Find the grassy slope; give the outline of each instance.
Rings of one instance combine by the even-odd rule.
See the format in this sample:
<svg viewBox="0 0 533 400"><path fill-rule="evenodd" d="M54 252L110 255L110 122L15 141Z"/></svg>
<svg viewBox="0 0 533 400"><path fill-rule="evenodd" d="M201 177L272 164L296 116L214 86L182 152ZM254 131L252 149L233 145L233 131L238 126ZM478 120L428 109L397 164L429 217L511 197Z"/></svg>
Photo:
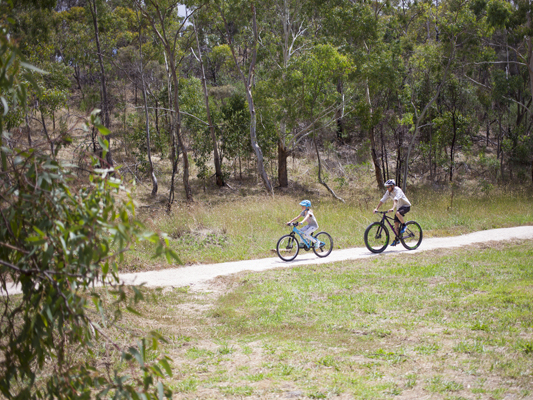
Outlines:
<svg viewBox="0 0 533 400"><path fill-rule="evenodd" d="M220 297L218 292L189 293L185 290L150 290L152 304L142 306L147 319L135 317L123 322L127 326L157 328L171 340L165 349L174 360L176 375L168 381L177 393L175 398L211 398L252 396L267 399L280 397L385 399L389 398L476 399L531 398L533 394L533 244L529 241L470 247L454 251L441 250L409 256L387 256L356 262L344 262L328 265L276 270L258 274L244 274L235 278L223 278L213 286L216 290L226 286L227 292Z"/></svg>

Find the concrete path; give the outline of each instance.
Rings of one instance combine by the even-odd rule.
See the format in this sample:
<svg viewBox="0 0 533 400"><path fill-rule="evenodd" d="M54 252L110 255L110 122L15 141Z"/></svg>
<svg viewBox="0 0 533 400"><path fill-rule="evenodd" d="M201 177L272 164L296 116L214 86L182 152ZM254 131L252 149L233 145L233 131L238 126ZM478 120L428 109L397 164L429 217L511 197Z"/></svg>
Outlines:
<svg viewBox="0 0 533 400"><path fill-rule="evenodd" d="M319 258L312 252L301 251L295 260L288 262L282 261L279 257L212 264L195 265L185 267L120 275L121 280L126 284L144 284L149 287L165 287L200 286L204 283L218 276L228 275L244 271L262 271L274 268L284 268L305 265L321 264L347 260L352 260L373 257L378 257L386 254L401 253L407 252L411 254L441 248L455 248L472 244L478 243L516 239L533 239L533 226L522 226L518 227L487 230L458 236L423 239L419 249L412 251L406 250L401 244L395 247L389 247L381 254L370 253L366 247L335 250L326 258Z"/></svg>
<svg viewBox="0 0 533 400"><path fill-rule="evenodd" d="M371 257L377 257L388 254L415 253L442 248L455 248L472 244L479 243L517 239L533 239L533 226L519 226L521 227L505 228L488 230L452 237L424 238L419 249L412 251L405 250L401 244L395 247L389 247L382 254L373 254L365 248L355 248L335 250L326 258L319 258L312 252L301 251L296 259L291 262L285 262L277 257L262 259L220 263L216 264L204 264L146 272L120 274L120 280L128 285L139 285L143 283L148 287L178 287L189 286L199 289L207 282L218 276L229 275L244 271L262 271L274 268L284 268L297 266L329 263L338 261L353 260ZM20 288L8 287L9 294L20 293ZM0 295L4 293L0 288Z"/></svg>

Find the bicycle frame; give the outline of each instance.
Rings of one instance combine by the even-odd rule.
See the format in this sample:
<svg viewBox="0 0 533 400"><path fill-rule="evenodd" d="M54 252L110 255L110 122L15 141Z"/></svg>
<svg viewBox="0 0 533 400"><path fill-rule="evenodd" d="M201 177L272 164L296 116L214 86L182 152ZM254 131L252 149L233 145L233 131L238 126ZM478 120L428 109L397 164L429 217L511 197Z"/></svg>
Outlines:
<svg viewBox="0 0 533 400"><path fill-rule="evenodd" d="M393 226L394 220L394 218L387 216L388 211L377 211L378 214L382 214L381 223L384 224L385 220L389 226L394 234L396 240L397 239L398 239L399 234L397 233L394 224ZM392 223L389 221L393 221L393 223Z"/></svg>
<svg viewBox="0 0 533 400"><path fill-rule="evenodd" d="M296 229L296 225L292 224L291 224L293 228L291 234L298 234L298 235L301 239L303 243L304 245L305 243L306 248L310 248L312 247L308 240L304 237L303 233L297 227Z"/></svg>

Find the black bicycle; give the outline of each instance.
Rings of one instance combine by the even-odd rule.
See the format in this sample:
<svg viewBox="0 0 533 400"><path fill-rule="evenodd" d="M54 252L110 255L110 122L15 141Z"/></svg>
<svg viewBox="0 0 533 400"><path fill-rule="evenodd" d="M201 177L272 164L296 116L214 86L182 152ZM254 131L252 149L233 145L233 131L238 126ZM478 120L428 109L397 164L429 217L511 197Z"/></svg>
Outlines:
<svg viewBox="0 0 533 400"><path fill-rule="evenodd" d="M410 221L406 222L406 228L403 234L396 235L393 223L394 223L394 219L386 215L389 211L378 211L377 213L382 215L381 221L377 221L370 224L366 229L364 235L364 241L367 248L374 253L380 253L384 251L388 245L390 237L389 230L384 222L387 222L394 235L396 241L400 241L405 248L409 250L415 250L422 243L423 234L421 226L415 221Z"/></svg>

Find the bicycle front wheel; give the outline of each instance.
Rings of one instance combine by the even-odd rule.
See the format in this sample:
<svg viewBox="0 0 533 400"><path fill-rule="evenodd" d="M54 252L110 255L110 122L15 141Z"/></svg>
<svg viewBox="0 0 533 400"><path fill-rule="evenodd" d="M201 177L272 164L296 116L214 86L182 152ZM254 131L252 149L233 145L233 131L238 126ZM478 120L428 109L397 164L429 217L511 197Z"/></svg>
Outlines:
<svg viewBox="0 0 533 400"><path fill-rule="evenodd" d="M290 235L283 235L278 241L276 250L278 255L282 260L287 261L291 261L295 259L299 252L299 245L298 241L294 236Z"/></svg>
<svg viewBox="0 0 533 400"><path fill-rule="evenodd" d="M320 232L313 236L319 241L319 247L317 248L313 248L314 253L319 257L324 257L328 256L331 252L333 248L333 240L329 234L325 232Z"/></svg>
<svg viewBox="0 0 533 400"><path fill-rule="evenodd" d="M404 233L400 235L400 240L402 244L406 249L410 250L414 250L420 246L423 236L422 228L417 222L413 221L408 221L406 224L406 229Z"/></svg>
<svg viewBox="0 0 533 400"><path fill-rule="evenodd" d="M385 225L380 222L374 222L367 227L364 234L364 241L366 246L371 252L375 253L379 253L383 252L388 245L389 241L389 234L388 230Z"/></svg>

